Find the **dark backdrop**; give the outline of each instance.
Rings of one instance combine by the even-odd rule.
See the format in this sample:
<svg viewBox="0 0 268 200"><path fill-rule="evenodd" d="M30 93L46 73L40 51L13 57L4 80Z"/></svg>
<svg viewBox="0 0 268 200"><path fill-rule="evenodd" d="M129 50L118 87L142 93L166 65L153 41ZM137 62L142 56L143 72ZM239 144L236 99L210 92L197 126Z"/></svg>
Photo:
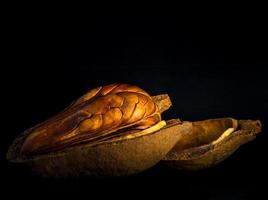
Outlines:
<svg viewBox="0 0 268 200"><path fill-rule="evenodd" d="M268 72L267 65L267 29L257 20L239 20L230 22L218 21L209 23L201 21L190 22L172 17L119 17L93 17L83 22L83 29L74 22L66 23L63 28L61 21L55 21L18 19L5 30L7 45L5 50L7 61L4 66L1 80L4 93L2 97L5 118L2 125L5 131L1 135L1 154L2 180L5 185L4 190L13 195L19 193L31 196L36 191L47 196L51 192L58 192L59 196L63 194L83 194L90 198L93 194L112 197L141 197L141 192L166 198L173 194L178 197L190 197L210 199L235 199L258 198L265 190L265 184L261 183L267 176L267 168L265 150L268 144L266 131L268 106L267 77ZM256 140L242 147L228 159L214 168L193 172L178 171L162 166L157 166L143 173L131 177L104 179L64 180L66 181L44 180L33 176L22 169L7 163L5 159L5 154L13 139L22 131L48 118L64 108L89 89L112 83L127 83L140 86L152 95L168 92L174 105L162 116L166 119L178 117L183 120L198 120L221 117L233 117L239 119L260 119L263 123L263 133L258 136ZM127 192L127 196L123 195L122 191Z"/></svg>

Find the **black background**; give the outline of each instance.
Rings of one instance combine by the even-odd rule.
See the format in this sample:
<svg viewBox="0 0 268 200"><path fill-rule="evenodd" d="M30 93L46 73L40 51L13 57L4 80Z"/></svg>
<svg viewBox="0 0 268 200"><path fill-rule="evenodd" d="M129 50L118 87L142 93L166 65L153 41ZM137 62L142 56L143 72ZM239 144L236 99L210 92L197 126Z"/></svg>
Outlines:
<svg viewBox="0 0 268 200"><path fill-rule="evenodd" d="M2 125L5 131L1 132L1 180L4 184L3 190L12 196L18 194L30 197L37 193L43 196L60 195L84 195L87 199L98 193L99 197L133 197L142 198L146 193L148 197L157 196L170 199L172 194L179 199L189 197L204 199L259 199L266 189L265 182L267 178L267 168L265 150L268 144L266 130L268 105L267 79L268 71L268 54L267 29L258 19L217 20L209 22L197 19L190 22L180 18L157 16L121 16L115 17L107 16L91 17L80 25L74 21L67 22L39 19L28 17L17 17L5 30L4 40L7 44L4 55L7 61L2 68L3 102L2 107L5 118ZM25 170L12 165L5 161L5 154L13 139L22 131L48 118L64 108L89 89L112 83L127 83L140 86L152 95L168 92L174 104L162 117L166 119L178 117L183 120L200 120L221 117L233 117L239 119L260 119L263 124L263 132L252 142L242 147L224 162L214 168L193 172L179 171L163 166L156 166L145 172L130 177L74 180L47 180L33 176Z"/></svg>

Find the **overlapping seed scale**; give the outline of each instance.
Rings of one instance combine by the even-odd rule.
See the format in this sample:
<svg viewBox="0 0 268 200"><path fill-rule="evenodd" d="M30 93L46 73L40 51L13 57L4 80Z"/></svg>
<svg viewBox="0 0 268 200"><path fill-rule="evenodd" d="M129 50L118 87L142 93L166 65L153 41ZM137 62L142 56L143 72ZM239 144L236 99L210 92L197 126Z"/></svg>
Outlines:
<svg viewBox="0 0 268 200"><path fill-rule="evenodd" d="M96 135L101 135L136 124L136 123L141 122L149 116L153 116L156 111L157 113L157 108L153 101L149 97L139 94L133 93L124 92L117 94L113 94L100 98L96 101L91 104L88 108L92 115L92 117L81 122L78 128L80 133L81 134L85 133L88 138L92 136L93 137ZM149 119L155 123L159 122L159 118L158 118Z"/></svg>
<svg viewBox="0 0 268 200"><path fill-rule="evenodd" d="M80 104L84 102L92 99L95 97L104 96L110 94L114 94L124 92L129 92L138 93L142 94L146 96L149 96L149 94L140 88L139 87L126 84L112 84L102 87L98 87L93 89L89 91L77 100L72 106L74 106Z"/></svg>

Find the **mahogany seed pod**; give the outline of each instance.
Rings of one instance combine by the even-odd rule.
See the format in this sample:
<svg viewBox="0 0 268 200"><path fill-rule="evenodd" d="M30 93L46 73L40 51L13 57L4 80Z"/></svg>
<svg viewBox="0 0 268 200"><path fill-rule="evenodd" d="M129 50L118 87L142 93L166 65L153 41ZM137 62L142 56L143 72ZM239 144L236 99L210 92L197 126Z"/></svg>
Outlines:
<svg viewBox="0 0 268 200"><path fill-rule="evenodd" d="M9 149L7 157L11 162L19 163L28 165L34 171L41 176L54 177L69 177L85 175L99 175L112 176L127 175L140 172L151 167L161 160L166 154L176 143L178 136L176 133L189 127L189 123L181 124L180 120L173 120L166 122L161 119L161 113L166 110L172 105L168 95L159 95L152 97L146 92L138 87L125 84L113 84L103 87L98 87L88 92L60 113L44 122L37 125L21 134L13 143Z"/></svg>

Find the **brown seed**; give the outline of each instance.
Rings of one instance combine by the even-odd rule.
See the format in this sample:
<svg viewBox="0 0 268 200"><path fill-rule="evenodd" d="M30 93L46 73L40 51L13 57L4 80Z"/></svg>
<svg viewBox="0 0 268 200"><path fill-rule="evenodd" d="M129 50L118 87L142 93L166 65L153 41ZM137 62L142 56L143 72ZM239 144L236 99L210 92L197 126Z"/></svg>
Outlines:
<svg viewBox="0 0 268 200"><path fill-rule="evenodd" d="M161 112L162 112L171 106L171 102L167 95L162 95L153 99L148 93L138 87L124 84L114 84L103 87L99 87L91 90L62 112L48 120L27 131L22 145L20 151L20 155L35 155L63 149L67 147L78 145L81 143L93 141L96 142L98 138L111 137L109 136L123 129L138 129L142 130L150 127L161 121Z"/></svg>

